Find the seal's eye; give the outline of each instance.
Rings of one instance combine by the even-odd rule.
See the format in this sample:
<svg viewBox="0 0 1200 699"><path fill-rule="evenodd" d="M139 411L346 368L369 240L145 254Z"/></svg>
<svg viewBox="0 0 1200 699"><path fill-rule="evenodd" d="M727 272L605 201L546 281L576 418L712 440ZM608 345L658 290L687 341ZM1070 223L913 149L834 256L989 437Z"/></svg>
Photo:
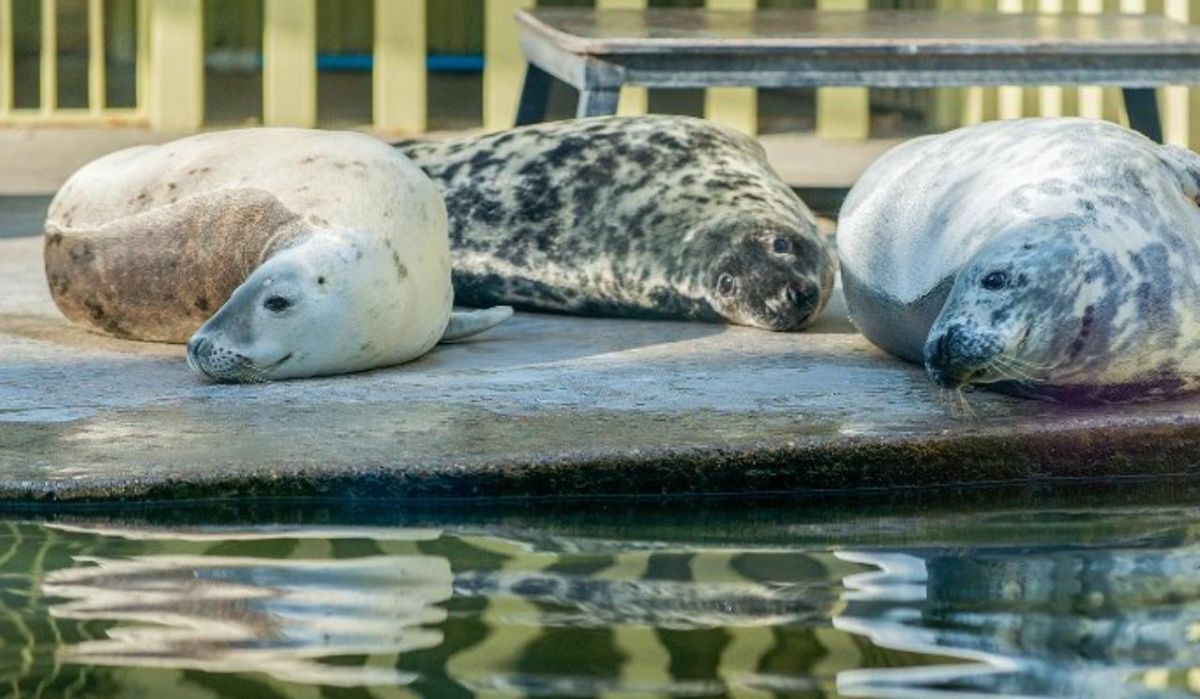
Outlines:
<svg viewBox="0 0 1200 699"><path fill-rule="evenodd" d="M772 244L774 252L782 254L790 252L792 247L790 241L783 237L776 237Z"/></svg>
<svg viewBox="0 0 1200 699"><path fill-rule="evenodd" d="M994 291L1001 289L1007 286L1009 281L1009 275L1003 271L993 271L982 278L981 283L983 288Z"/></svg>
<svg viewBox="0 0 1200 699"><path fill-rule="evenodd" d="M292 305L291 301L284 297L276 295L272 295L265 299L263 303L263 307L272 312L277 313L283 312Z"/></svg>
<svg viewBox="0 0 1200 699"><path fill-rule="evenodd" d="M735 285L735 280L733 276L728 273L724 273L720 275L717 284L717 290L723 295L729 295L734 291Z"/></svg>

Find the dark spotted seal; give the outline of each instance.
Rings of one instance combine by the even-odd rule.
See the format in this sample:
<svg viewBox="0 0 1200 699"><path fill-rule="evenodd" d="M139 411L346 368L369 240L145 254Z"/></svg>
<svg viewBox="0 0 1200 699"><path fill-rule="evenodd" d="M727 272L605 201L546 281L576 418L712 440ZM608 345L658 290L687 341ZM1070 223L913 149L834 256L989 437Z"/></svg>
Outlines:
<svg viewBox="0 0 1200 699"><path fill-rule="evenodd" d="M1200 213L1197 203L1200 157L1180 148L1157 145L1139 134L1111 123L1071 118L999 121L917 139L895 148L871 166L849 194L839 222L838 247L847 301L856 324L873 343L904 359L924 363L932 380L946 388L980 383L1005 391L1067 402L1107 402L1176 395L1195 390L1200 382Z"/></svg>
<svg viewBox="0 0 1200 699"><path fill-rule="evenodd" d="M532 309L579 314L728 322L776 330L799 329L821 312L832 288L834 260L811 212L771 169L760 146L750 138L700 119L666 116L605 117L538 125L453 142L401 142L395 146L421 166L444 190L449 216L455 295L463 304L481 306L503 303Z"/></svg>
<svg viewBox="0 0 1200 699"><path fill-rule="evenodd" d="M418 168L385 144L362 134L294 129L251 129L202 134L159 146L142 146L103 156L75 173L55 197L48 212L45 261L52 297L67 318L100 332L124 338L187 343L189 364L210 378L227 381L253 381L343 373L396 364L419 357L440 341L461 338L507 318L510 309L465 314L453 313L446 215L438 189Z"/></svg>

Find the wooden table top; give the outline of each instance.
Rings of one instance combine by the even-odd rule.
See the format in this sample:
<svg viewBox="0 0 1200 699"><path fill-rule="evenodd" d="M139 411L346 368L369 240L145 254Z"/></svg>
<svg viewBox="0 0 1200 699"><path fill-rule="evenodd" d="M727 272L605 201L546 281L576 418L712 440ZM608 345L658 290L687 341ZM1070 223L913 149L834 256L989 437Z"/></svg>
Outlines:
<svg viewBox="0 0 1200 699"><path fill-rule="evenodd" d="M715 11L691 9L599 10L568 8L546 8L516 13L516 18L527 34L537 36L571 53L588 55L724 53L737 54L838 52L912 54L1031 54L1064 53L1156 55L1200 54L1200 28L1155 15L1010 14L933 11L831 11L797 10Z"/></svg>

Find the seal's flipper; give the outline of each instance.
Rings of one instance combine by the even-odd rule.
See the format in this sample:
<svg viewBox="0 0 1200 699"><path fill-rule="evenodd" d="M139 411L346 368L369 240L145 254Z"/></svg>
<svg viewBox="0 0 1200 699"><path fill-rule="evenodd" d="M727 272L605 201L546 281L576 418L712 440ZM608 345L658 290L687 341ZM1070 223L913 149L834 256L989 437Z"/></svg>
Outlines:
<svg viewBox="0 0 1200 699"><path fill-rule="evenodd" d="M457 341L485 331L502 323L513 315L513 307L505 306L497 306L491 308L473 311L458 311L452 312L448 323L440 342L445 343Z"/></svg>

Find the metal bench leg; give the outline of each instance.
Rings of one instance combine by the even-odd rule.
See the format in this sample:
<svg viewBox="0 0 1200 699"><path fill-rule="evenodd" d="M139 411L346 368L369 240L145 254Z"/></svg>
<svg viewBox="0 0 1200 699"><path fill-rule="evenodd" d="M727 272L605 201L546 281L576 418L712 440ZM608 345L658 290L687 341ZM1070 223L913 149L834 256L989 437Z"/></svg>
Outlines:
<svg viewBox="0 0 1200 699"><path fill-rule="evenodd" d="M576 116L578 118L613 115L617 113L619 98L619 89L585 89L580 90Z"/></svg>
<svg viewBox="0 0 1200 699"><path fill-rule="evenodd" d="M553 78L549 73L532 64L528 64L520 97L515 124L519 126L542 122L545 118L549 101L551 85Z"/></svg>
<svg viewBox="0 0 1200 699"><path fill-rule="evenodd" d="M1155 90L1151 88L1126 88L1123 92L1126 109L1131 127L1158 143L1162 143L1163 137Z"/></svg>

